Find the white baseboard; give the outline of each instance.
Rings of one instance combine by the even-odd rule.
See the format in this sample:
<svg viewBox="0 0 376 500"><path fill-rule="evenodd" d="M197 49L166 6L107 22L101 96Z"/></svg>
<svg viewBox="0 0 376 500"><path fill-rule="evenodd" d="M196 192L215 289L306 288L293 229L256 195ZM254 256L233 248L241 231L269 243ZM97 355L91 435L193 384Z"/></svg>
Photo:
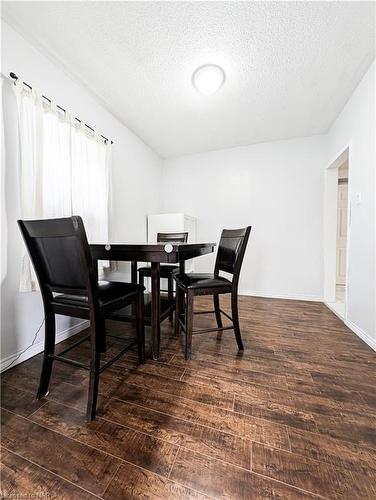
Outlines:
<svg viewBox="0 0 376 500"><path fill-rule="evenodd" d="M262 292L246 290L239 290L239 295L252 296L266 298L270 298L283 299L292 300L309 301L320 302L324 301L322 297L313 295L297 294L279 293L277 294Z"/></svg>
<svg viewBox="0 0 376 500"><path fill-rule="evenodd" d="M89 321L85 320L67 329L60 332L56 335L56 344L78 333L86 328L90 325ZM38 342L25 351L12 365L13 367L34 356L38 354L44 350L44 339ZM0 372L5 371L12 362L20 353L24 349L22 349L16 353L9 356L1 360Z"/></svg>
<svg viewBox="0 0 376 500"><path fill-rule="evenodd" d="M376 340L371 337L359 327L349 319L346 319L344 322L350 329L374 350L376 351Z"/></svg>
<svg viewBox="0 0 376 500"><path fill-rule="evenodd" d="M344 318L341 314L335 307L335 303L325 302L325 304L336 316L362 340L374 350L376 351L376 340L371 337L359 327L354 323L346 317L346 312Z"/></svg>

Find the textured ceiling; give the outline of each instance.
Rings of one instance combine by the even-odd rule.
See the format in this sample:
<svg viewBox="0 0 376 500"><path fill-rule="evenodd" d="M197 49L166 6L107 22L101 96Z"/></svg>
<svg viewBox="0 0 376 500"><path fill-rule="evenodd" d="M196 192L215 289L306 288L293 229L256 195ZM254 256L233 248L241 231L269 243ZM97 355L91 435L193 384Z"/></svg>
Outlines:
<svg viewBox="0 0 376 500"><path fill-rule="evenodd" d="M164 158L184 154L321 133L325 132L341 110L374 57L374 2L2 2L4 19L40 48L61 63L106 103L108 109ZM226 73L226 84L213 96L200 96L191 84L192 72L203 63L215 63L223 67Z"/></svg>

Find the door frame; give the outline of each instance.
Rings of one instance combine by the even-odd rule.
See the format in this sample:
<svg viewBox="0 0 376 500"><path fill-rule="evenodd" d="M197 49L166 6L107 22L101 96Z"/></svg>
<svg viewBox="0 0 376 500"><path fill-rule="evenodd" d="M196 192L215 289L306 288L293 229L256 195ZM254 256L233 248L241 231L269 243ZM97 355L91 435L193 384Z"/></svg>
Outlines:
<svg viewBox="0 0 376 500"><path fill-rule="evenodd" d="M324 302L328 305L335 303L336 291L337 230L338 185L338 169L347 158L348 166L348 188L347 213L346 270L345 297L345 313L342 319L346 321L347 315L348 294L349 288L348 284L350 253L351 233L350 229L351 223L351 151L352 147L351 142L344 146L327 166L325 170L325 186L324 209Z"/></svg>
<svg viewBox="0 0 376 500"><path fill-rule="evenodd" d="M346 210L346 218L342 217L337 220L337 266L336 287L345 285L347 276L346 275L346 269L347 257L346 253L347 239L347 234L341 234L341 227L343 227L343 231L347 231L347 220L348 198L348 176L345 180L345 182L341 182L340 176L338 179L338 205L337 203L338 216L342 210ZM342 257L343 259L342 249L345 255L345 266L340 266ZM341 167L339 167L338 172L339 174Z"/></svg>

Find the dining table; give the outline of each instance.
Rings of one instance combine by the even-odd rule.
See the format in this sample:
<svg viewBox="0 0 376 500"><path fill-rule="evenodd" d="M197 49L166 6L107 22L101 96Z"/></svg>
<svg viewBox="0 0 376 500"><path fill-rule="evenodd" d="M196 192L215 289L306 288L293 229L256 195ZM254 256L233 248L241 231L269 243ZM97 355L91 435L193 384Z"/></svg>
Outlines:
<svg viewBox="0 0 376 500"><path fill-rule="evenodd" d="M145 302L145 323L151 327L151 352L153 360L158 360L160 356L160 323L168 316L174 307L174 302L165 297L161 299L160 280L160 267L163 263L179 265L179 274L185 274L185 261L214 252L216 243L184 243L173 242L169 243L123 243L91 244L90 247L93 260L96 265L99 260L112 261L124 261L131 262L131 283L137 283L137 262L151 263L151 292L150 299ZM115 313L114 318L126 321L135 318L130 307Z"/></svg>

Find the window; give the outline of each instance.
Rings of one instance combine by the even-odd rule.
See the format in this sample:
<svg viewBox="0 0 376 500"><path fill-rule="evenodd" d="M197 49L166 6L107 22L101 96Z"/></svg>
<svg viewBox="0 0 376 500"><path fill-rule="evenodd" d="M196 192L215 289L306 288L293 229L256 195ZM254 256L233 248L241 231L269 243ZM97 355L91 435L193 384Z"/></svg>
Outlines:
<svg viewBox="0 0 376 500"><path fill-rule="evenodd" d="M83 218L89 242L107 242L109 237L109 220L110 164L111 144L100 136L90 131L67 113L61 112L53 103L48 104L33 90L24 89L22 82L15 85L18 106L20 151L20 161L21 217L25 219L62 217L74 215L79 215ZM37 289L37 282L27 255L25 254L23 260L20 291L30 291Z"/></svg>

